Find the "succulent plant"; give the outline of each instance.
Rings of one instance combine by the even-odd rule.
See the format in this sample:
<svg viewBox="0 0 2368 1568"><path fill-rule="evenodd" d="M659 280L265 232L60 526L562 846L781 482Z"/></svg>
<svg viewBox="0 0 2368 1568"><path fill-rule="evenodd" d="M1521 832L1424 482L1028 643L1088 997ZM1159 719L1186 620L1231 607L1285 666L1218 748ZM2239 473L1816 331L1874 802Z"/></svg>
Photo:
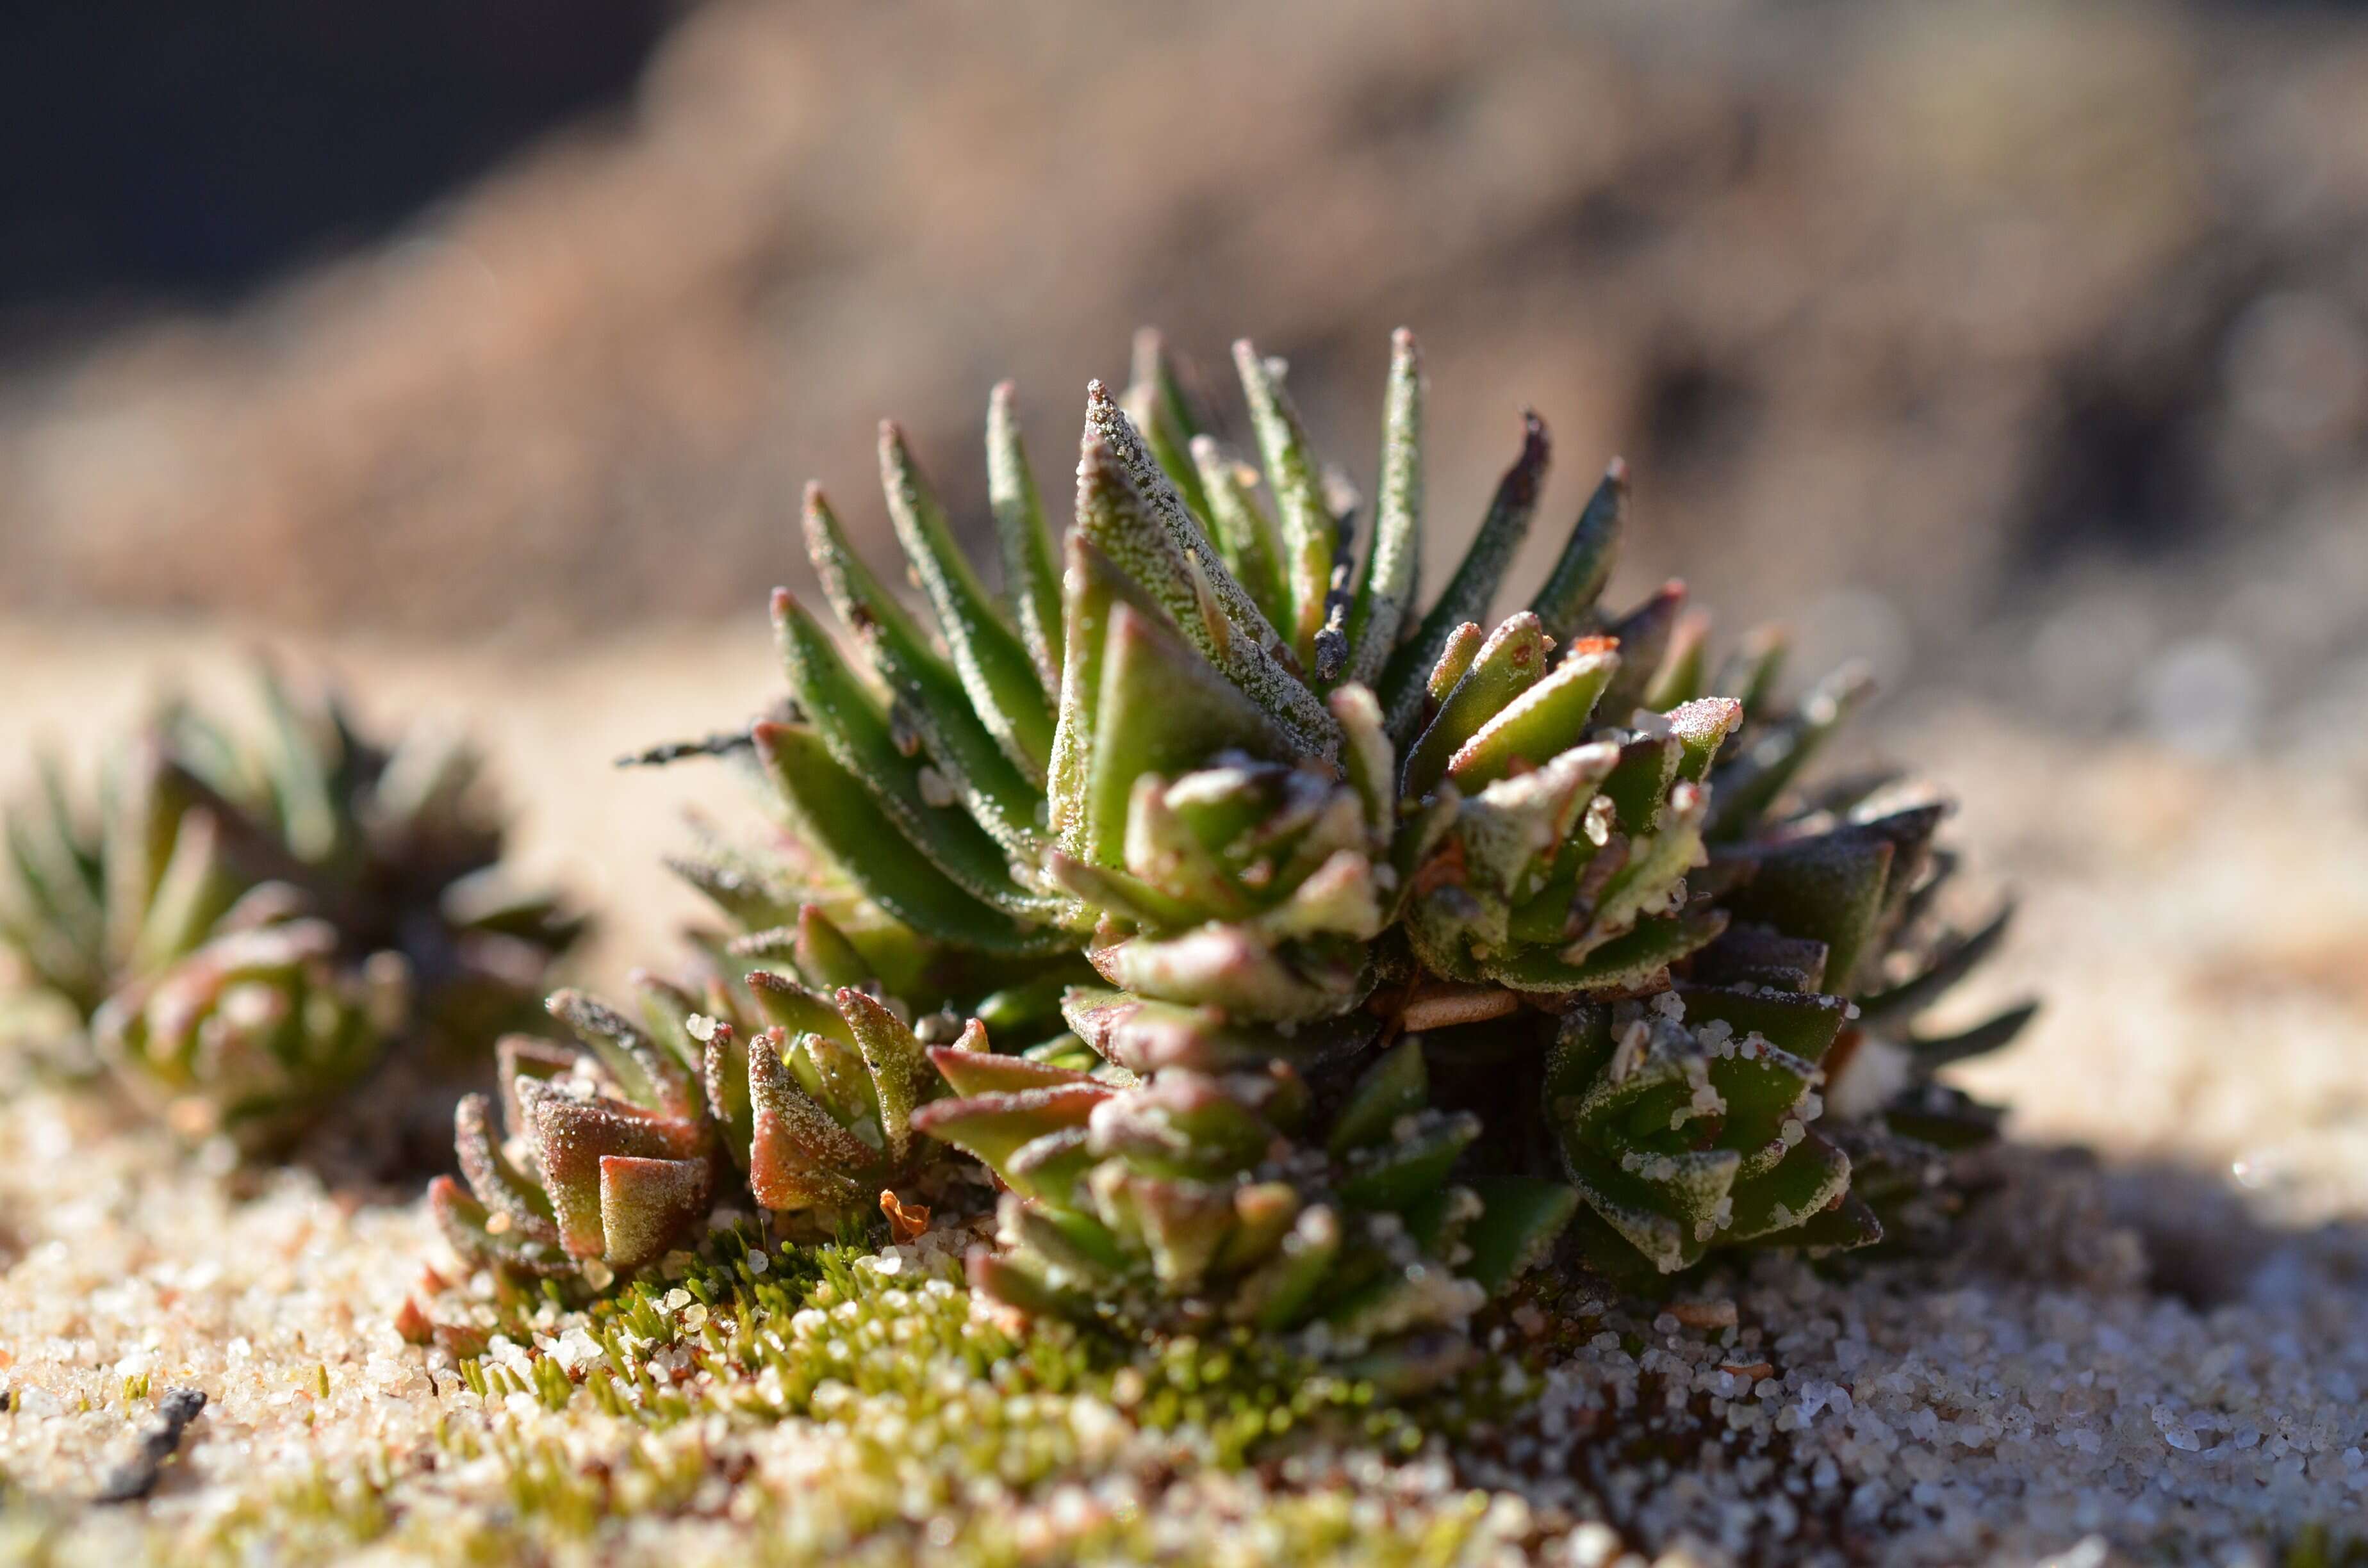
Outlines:
<svg viewBox="0 0 2368 1568"><path fill-rule="evenodd" d="M1548 1061L1544 1092L1562 1159L1595 1219L1660 1272L1674 1272L1702 1261L1713 1245L1787 1244L1853 1247L1879 1239L1881 1227L1871 1210L1850 1190L1851 1161L1818 1131L1820 1068L1847 1009L1837 998L1798 993L1682 986L1639 1000L1575 1006L1563 1013ZM1618 1267L1624 1255L1596 1248L1598 1259Z"/></svg>
<svg viewBox="0 0 2368 1568"><path fill-rule="evenodd" d="M609 1006L573 990L552 995L548 1009L575 1033L582 1049L524 1034L506 1036L496 1048L503 1117L497 1137L488 1097L471 1094L456 1108L457 1144L466 1189L448 1176L436 1177L429 1190L431 1210L454 1249L476 1264L529 1276L580 1275L598 1289L664 1255L708 1213L713 1194L716 1157L712 1126L701 1096L699 1064L668 1050Z"/></svg>
<svg viewBox="0 0 2368 1568"><path fill-rule="evenodd" d="M815 909L801 914L797 974L760 967L730 983L717 968L696 991L645 975L636 976L649 1032L683 1062L698 1062L706 1105L730 1161L746 1178L757 1204L809 1239L829 1239L849 1221L880 1211L882 1192L911 1186L939 1151L912 1131L913 1111L940 1093L940 1083L914 1028L875 994L850 943ZM946 1017L923 1018L923 1029L953 1037L958 1050L985 1051L985 1028L973 1018L956 1029Z"/></svg>
<svg viewBox="0 0 2368 1568"><path fill-rule="evenodd" d="M1554 659L1555 641L1587 631L1616 538L1622 477L1608 475L1535 606L1483 638L1476 624L1534 510L1547 445L1535 419L1463 565L1418 622L1413 588L1421 525L1418 360L1405 335L1395 345L1376 542L1353 579L1342 486L1321 479L1273 366L1242 350L1241 368L1279 504L1276 525L1182 403L1159 355L1148 353L1132 396L1142 429L1097 387L1091 394L1065 572L1058 581L1004 392L995 400L989 442L997 527L1019 613L1007 621L955 547L943 516L893 426L881 449L891 514L935 614L933 639L857 559L825 498L809 493L807 539L826 592L869 669L860 672L794 599L777 593L774 608L800 722L759 725L755 737L798 827L879 906L942 944L1031 955L1080 947L1110 983L1142 999L1223 1010L1238 1023L1300 1025L1355 1009L1404 951L1439 980L1575 992L1645 975L1715 934L1716 915L1673 908L1706 820L1702 774L1740 710L1732 700L1686 704L1635 729L1590 722L1606 699L1623 722L1655 674L1607 635L1584 636ZM1667 642L1674 601L1666 591L1617 630ZM1201 461L1172 474L1156 454L1196 448ZM1210 529L1188 494L1225 520Z"/></svg>
<svg viewBox="0 0 2368 1568"><path fill-rule="evenodd" d="M976 1051L936 1047L929 1054L958 1096L924 1106L914 1125L981 1158L1007 1187L999 1217L1007 1251L973 1256L973 1282L1009 1304L1081 1323L1201 1328L1222 1323L1315 1334L1329 1347L1382 1352L1402 1371L1431 1372L1463 1346L1452 1334L1495 1290L1533 1261L1569 1217L1575 1196L1559 1185L1500 1176L1477 1190L1447 1180L1459 1156L1481 1131L1477 1119L1429 1108L1422 1053L1410 1041L1382 1056L1352 1088L1320 1141L1310 1141L1310 1091L1288 1064L1218 1074L1175 1067L1125 1088L1071 1070Z"/></svg>
<svg viewBox="0 0 2368 1568"><path fill-rule="evenodd" d="M182 1135L199 1140L222 1132L246 1148L264 1147L284 1140L377 1062L383 1040L399 1024L404 1003L404 969L389 958L351 969L336 964L336 932L320 920L297 919L243 926L237 921L176 962L113 994L100 1007L92 1032L106 1061Z"/></svg>
<svg viewBox="0 0 2368 1568"><path fill-rule="evenodd" d="M512 892L501 862L504 831L484 800L479 756L451 736L421 729L387 749L361 738L332 694L300 694L267 667L257 676L267 729L253 744L188 706L170 704L107 760L95 805L75 801L53 762L43 762L39 797L7 818L9 869L0 879L0 933L28 987L90 1026L102 1054L143 1093L165 1095L179 1106L215 1101L214 1123L288 1126L285 1116L253 1121L237 1108L260 1092L249 1053L227 1048L255 1009L267 970L286 991L274 1008L290 1019L313 1019L332 995L376 996L336 1051L279 1050L275 1104L316 1106L374 1062L387 1040L404 1033L424 1050L476 1045L523 1018L540 997L550 965L583 927L548 894ZM226 969L241 971L231 1011L206 1025L220 1050L183 1037L194 1017L166 1017ZM255 954L283 949L302 960L256 969ZM402 971L410 1006L389 1009L394 971ZM298 919L302 933L264 939L258 929Z"/></svg>
<svg viewBox="0 0 2368 1568"><path fill-rule="evenodd" d="M1847 673L1780 705L1781 642L1760 636L1719 665L1676 582L1619 615L1600 608L1625 521L1626 471L1610 464L1527 608L1482 630L1540 504L1550 445L1534 415L1469 548L1435 597L1422 596L1422 373L1411 336L1394 339L1372 542L1357 549L1358 496L1312 454L1279 363L1235 346L1260 466L1228 453L1150 335L1123 401L1089 387L1072 527L1055 550L1004 386L988 411L988 489L1005 587L987 591L895 426L882 426L880 458L889 515L927 610L909 608L864 564L821 491L806 494L805 540L843 639L782 590L772 605L791 702L746 735L782 835L771 851L713 853L686 869L737 925L732 957L791 950L810 919L843 931L876 998L899 998L955 1096L916 1108L914 1126L977 1154L1006 1183L1005 1249L975 1265L985 1289L1026 1310L1144 1324L1224 1318L1416 1329L1471 1310L1449 1279L1497 1286L1574 1213L1588 1256L1617 1272L1679 1270L1727 1245L1863 1245L1881 1224L1850 1186L1853 1149L1900 1175L1948 1129L1978 1133L1979 1111L1930 1081L1934 1064L2010 1033L2016 1015L1949 1040L1906 1027L1997 937L1935 927L1941 801L1880 778L1804 790L1802 770L1864 691ZM975 1013L1022 1057L948 1049L956 1021ZM849 1203L880 1172L885 1129L845 1157ZM1866 1101L1848 1128L1819 1118L1843 1068ZM1424 1180L1379 1203L1358 1170L1404 1165Z"/></svg>

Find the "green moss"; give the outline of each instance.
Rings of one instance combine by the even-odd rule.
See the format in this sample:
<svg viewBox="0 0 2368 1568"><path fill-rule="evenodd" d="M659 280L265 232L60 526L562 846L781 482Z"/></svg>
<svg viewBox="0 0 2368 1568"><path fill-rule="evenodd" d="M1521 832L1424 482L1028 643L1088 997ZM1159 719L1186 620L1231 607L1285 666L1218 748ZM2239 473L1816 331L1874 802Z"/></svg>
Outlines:
<svg viewBox="0 0 2368 1568"><path fill-rule="evenodd" d="M282 1486L258 1499L243 1500L213 1522L199 1550L207 1558L226 1562L263 1560L287 1563L335 1561L354 1549L378 1541L388 1534L393 1520L384 1497L393 1481L383 1467L374 1466L340 1475L317 1465L304 1480ZM438 1557L439 1561L466 1562L466 1557Z"/></svg>
<svg viewBox="0 0 2368 1568"><path fill-rule="evenodd" d="M2368 1563L2368 1539L2347 1529L2319 1524L2306 1527L2287 1542L2277 1557L2282 1568L2361 1568Z"/></svg>
<svg viewBox="0 0 2368 1568"><path fill-rule="evenodd" d="M536 1326L514 1313L503 1346L461 1363L467 1388L488 1403L525 1392L553 1412L582 1403L643 1426L661 1429L695 1417L841 1423L858 1402L889 1400L916 1429L971 1447L1022 1440L1037 1397L1100 1400L1139 1430L1190 1435L1212 1461L1235 1467L1267 1441L1312 1426L1403 1453L1418 1448L1427 1429L1464 1420L1497 1398L1501 1371L1402 1408L1379 1398L1374 1385L1243 1329L1206 1337L1171 1336L1133 1345L1058 1324L1019 1323L979 1313L952 1263L924 1273L906 1253L889 1264L850 1244L765 1251L742 1231L715 1232L700 1255L581 1311ZM564 1355L550 1352L579 1334L598 1354L587 1358L581 1339ZM976 1454L1004 1473L1005 1456Z"/></svg>
<svg viewBox="0 0 2368 1568"><path fill-rule="evenodd" d="M537 1541L612 1541L612 1528L640 1517L692 1517L727 1508L741 1538L778 1547L782 1560L875 1548L892 1559L921 1541L964 1562L1019 1561L1045 1526L1025 1522L1031 1503L1064 1483L1089 1484L1108 1475L1224 1474L1316 1441L1395 1457L1418 1453L1431 1437L1502 1414L1527 1388L1501 1364L1409 1402L1247 1330L1133 1342L975 1306L953 1260L908 1249L875 1256L854 1243L766 1249L745 1232L725 1231L606 1300L567 1312L518 1300L491 1350L459 1366L469 1392L436 1427L447 1463L494 1460L515 1527ZM1290 1494L1259 1499L1257 1540L1281 1561L1440 1562L1462 1547L1481 1503L1406 1519L1337 1497ZM814 1423L831 1433L828 1467L793 1490L740 1483L782 1423ZM1089 1514L1063 1523L1064 1551L1128 1558L1152 1551L1144 1518Z"/></svg>

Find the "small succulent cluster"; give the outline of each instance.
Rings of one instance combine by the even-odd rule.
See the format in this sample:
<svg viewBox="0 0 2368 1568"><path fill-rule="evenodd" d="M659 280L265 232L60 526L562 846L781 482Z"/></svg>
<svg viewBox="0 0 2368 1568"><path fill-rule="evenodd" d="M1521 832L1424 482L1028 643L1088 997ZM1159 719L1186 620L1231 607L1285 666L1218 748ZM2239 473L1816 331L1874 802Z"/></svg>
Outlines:
<svg viewBox="0 0 2368 1568"><path fill-rule="evenodd" d="M652 1261L707 1212L720 1168L736 1170L757 1205L804 1240L826 1239L924 1175L939 1150L915 1132L916 1111L943 1091L921 1039L883 999L859 950L818 909L808 906L786 934L783 967L754 970L736 981L713 969L696 988L636 974L642 1023L573 990L555 994L549 1009L581 1042L575 1047L524 1034L505 1037L496 1048L504 1135L496 1140L486 1096L469 1096L455 1113L464 1187L442 1176L431 1187L431 1206L451 1244L471 1260L536 1277L590 1272L597 1283ZM973 1019L951 1049L986 1056L985 1027Z"/></svg>
<svg viewBox="0 0 2368 1568"><path fill-rule="evenodd" d="M1457 1329L1494 1292L1535 1261L1569 1217L1577 1197L1561 1185L1508 1176L1451 1183L1458 1160L1482 1131L1477 1117L1430 1108L1420 1046L1410 1039L1385 1053L1356 1082L1320 1143L1308 1142L1311 1094L1288 1063L1271 1060L1262 1073L1168 1069L1126 1090L1083 1074L1019 1059L940 1050L931 1055L957 1096L923 1108L916 1126L977 1156L1005 1187L998 1220L1006 1252L975 1258L973 1278L996 1297L1030 1312L1084 1324L1237 1324L1272 1332L1319 1327L1318 1342L1384 1346L1366 1368L1387 1381L1419 1381L1466 1348Z"/></svg>
<svg viewBox="0 0 2368 1568"><path fill-rule="evenodd" d="M1089 387L1072 525L1056 549L1004 386L988 412L988 491L1004 587L989 592L894 426L879 450L888 513L926 608L908 607L862 561L822 492L807 492L805 538L838 634L783 590L772 601L791 701L723 749L749 756L780 831L757 848L712 847L682 868L736 928L708 939L714 976L689 989L643 983L648 1029L562 1005L606 1067L559 1082L544 1047L508 1050L510 1155L493 1149L482 1105L461 1114L474 1200L448 1187L439 1201L465 1251L520 1267L631 1267L707 1189L642 1165L729 1160L767 1210L840 1221L914 1181L936 1144L974 1156L1002 1190L999 1245L973 1258L973 1282L1021 1312L1131 1327L1252 1324L1414 1365L1562 1235L1612 1274L1673 1274L1732 1246L1860 1247L1919 1210L1945 1148L1987 1131L1983 1111L1931 1081L1934 1067L2010 1036L2021 1011L1951 1040L1916 1033L1915 1017L1993 944L2004 917L1968 936L1937 922L1951 860L1933 846L1944 802L1888 777L1804 788L1804 767L1865 690L1848 674L1781 703L1782 641L1758 637L1721 660L1675 582L1621 614L1601 607L1625 519L1626 473L1610 466L1528 607L1489 626L1491 608L1540 505L1550 446L1537 418L1446 585L1423 599L1423 378L1414 340L1395 338L1370 543L1359 549L1360 497L1312 453L1279 363L1235 346L1258 466L1226 449L1150 334L1123 400ZM647 1215L569 1228L562 1211L602 1215L647 1188Z"/></svg>
<svg viewBox="0 0 2368 1568"><path fill-rule="evenodd" d="M254 741L190 707L169 704L107 759L95 801L76 800L53 760L43 758L39 795L7 816L8 865L0 877L0 936L24 982L18 997L79 1027L124 1086L192 1137L223 1133L253 1151L285 1141L380 1062L390 1041L409 1039L423 1054L455 1054L530 1015L553 961L583 926L550 893L515 892L501 863L504 829L485 801L481 758L461 740L422 729L384 748L359 734L333 694L299 692L267 667L257 676L266 730Z"/></svg>

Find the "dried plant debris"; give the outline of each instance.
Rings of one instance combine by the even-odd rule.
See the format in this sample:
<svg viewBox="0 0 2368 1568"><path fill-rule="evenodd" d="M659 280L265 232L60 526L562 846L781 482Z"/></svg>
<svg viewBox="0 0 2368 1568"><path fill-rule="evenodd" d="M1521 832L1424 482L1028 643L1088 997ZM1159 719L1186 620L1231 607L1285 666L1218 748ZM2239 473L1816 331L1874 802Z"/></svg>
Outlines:
<svg viewBox="0 0 2368 1568"><path fill-rule="evenodd" d="M132 1094L193 1138L222 1133L251 1151L283 1144L402 1040L426 1058L469 1054L532 1012L552 962L584 928L550 893L518 892L502 863L504 831L473 749L450 733L421 728L385 747L359 733L333 692L296 687L267 665L257 675L263 732L252 738L183 703L169 703L104 758L95 800L76 799L53 759L42 759L38 790L6 815L7 865L0 873L0 935L26 983L11 1016L40 1000L67 1027L85 1026L97 1055Z"/></svg>
<svg viewBox="0 0 2368 1568"><path fill-rule="evenodd" d="M208 1399L203 1392L186 1387L168 1390L157 1402L155 1421L141 1437L133 1457L108 1475L92 1500L101 1504L132 1502L147 1496L156 1487L164 1466L174 1458L190 1424L203 1412Z"/></svg>

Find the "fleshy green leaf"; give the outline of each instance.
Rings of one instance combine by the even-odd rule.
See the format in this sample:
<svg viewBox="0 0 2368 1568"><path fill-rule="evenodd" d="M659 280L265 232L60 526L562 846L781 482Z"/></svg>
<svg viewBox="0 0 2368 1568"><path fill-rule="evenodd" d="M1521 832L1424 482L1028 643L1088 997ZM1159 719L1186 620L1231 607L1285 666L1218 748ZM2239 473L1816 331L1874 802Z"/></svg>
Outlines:
<svg viewBox="0 0 2368 1568"><path fill-rule="evenodd" d="M1056 950L1067 939L1061 930L1024 924L973 898L918 852L896 852L903 835L858 779L839 766L819 736L808 727L767 722L754 730L759 755L770 778L813 832L818 846L883 909L905 925L941 940L1011 956Z"/></svg>
<svg viewBox="0 0 2368 1568"><path fill-rule="evenodd" d="M987 434L988 491L1003 568L1006 597L1012 606L1020 634L1046 693L1057 695L1062 652L1062 618L1058 561L1025 451L1015 407L1016 389L1009 381L998 383L992 392Z"/></svg>
<svg viewBox="0 0 2368 1568"><path fill-rule="evenodd" d="M1624 460L1615 456L1582 511L1555 563L1531 607L1551 637L1561 642L1596 624L1595 606L1613 570L1623 527L1629 476Z"/></svg>
<svg viewBox="0 0 2368 1568"><path fill-rule="evenodd" d="M942 875L973 897L1011 916L1043 916L1053 913L1050 902L1023 889L1013 880L1007 853L969 814L955 808L948 787L928 784L929 764L900 745L879 701L848 669L834 643L784 589L776 591L773 603L777 637L793 692L817 736L843 772L859 779L904 840ZM882 841L862 846L864 860L895 858L892 842ZM860 881L863 867L841 863Z"/></svg>
<svg viewBox="0 0 2368 1568"><path fill-rule="evenodd" d="M1581 742L1600 696L1619 667L1619 656L1606 642L1591 642L1573 647L1549 674L1507 704L1452 756L1447 768L1459 788L1468 794L1509 775L1521 767L1536 767Z"/></svg>
<svg viewBox="0 0 2368 1568"><path fill-rule="evenodd" d="M1379 680L1418 598L1424 500L1423 440L1423 381L1418 348L1412 335L1401 328L1393 337L1393 355L1385 406L1381 479L1372 544L1347 627L1350 653L1343 682L1370 686Z"/></svg>
<svg viewBox="0 0 2368 1568"><path fill-rule="evenodd" d="M839 619L852 630L871 668L891 695L890 732L903 725L917 734L936 770L1009 857L1031 858L1042 848L1036 816L1042 802L1041 765L1033 774L1023 773L981 718L961 677L855 555L825 498L816 486L809 489L804 517L810 553Z"/></svg>
<svg viewBox="0 0 2368 1568"><path fill-rule="evenodd" d="M1033 778L1042 777L1052 747L1054 711L1024 642L1003 619L954 540L941 508L907 449L900 430L892 423L882 423L880 437L881 472L893 526L935 614L940 632L979 715L1016 767Z"/></svg>
<svg viewBox="0 0 2368 1568"><path fill-rule="evenodd" d="M1281 565L1281 548L1273 525L1254 493L1259 477L1256 470L1225 453L1212 436L1195 437L1190 449L1208 509L1206 515L1221 555L1269 620L1289 619L1289 600Z"/></svg>
<svg viewBox="0 0 2368 1568"><path fill-rule="evenodd" d="M1156 460L1176 486L1181 498L1196 516L1213 522L1212 505L1193 461L1193 447L1207 426L1185 389L1158 330L1144 327L1136 333L1132 348L1130 381L1123 405Z"/></svg>
<svg viewBox="0 0 2368 1568"><path fill-rule="evenodd" d="M1378 692L1392 736L1403 744L1418 724L1425 681L1459 626L1465 622L1485 622L1500 581L1528 531L1549 461L1550 445L1543 423L1532 413L1525 412L1523 450L1500 482L1486 517L1449 583L1412 636L1389 656Z"/></svg>
<svg viewBox="0 0 2368 1568"><path fill-rule="evenodd" d="M1301 665L1313 667L1316 633L1322 625L1338 542L1334 513L1326 497L1319 467L1310 449L1301 419L1282 386L1282 363L1262 358L1247 339L1234 344L1234 356L1261 451L1267 481L1276 499L1284 577L1292 609L1284 630Z"/></svg>
<svg viewBox="0 0 2368 1568"><path fill-rule="evenodd" d="M1536 618L1525 612L1508 619L1488 637L1470 668L1441 703L1438 713L1407 754L1400 782L1400 796L1412 801L1429 794L1446 775L1451 760L1488 722L1541 679L1545 672L1549 648Z"/></svg>
<svg viewBox="0 0 2368 1568"><path fill-rule="evenodd" d="M1096 382L1089 390L1088 420L1080 454L1076 529L1097 544L1200 652L1281 727L1300 751L1330 759L1338 740L1328 713L1301 676L1298 662L1230 572L1126 419Z"/></svg>

